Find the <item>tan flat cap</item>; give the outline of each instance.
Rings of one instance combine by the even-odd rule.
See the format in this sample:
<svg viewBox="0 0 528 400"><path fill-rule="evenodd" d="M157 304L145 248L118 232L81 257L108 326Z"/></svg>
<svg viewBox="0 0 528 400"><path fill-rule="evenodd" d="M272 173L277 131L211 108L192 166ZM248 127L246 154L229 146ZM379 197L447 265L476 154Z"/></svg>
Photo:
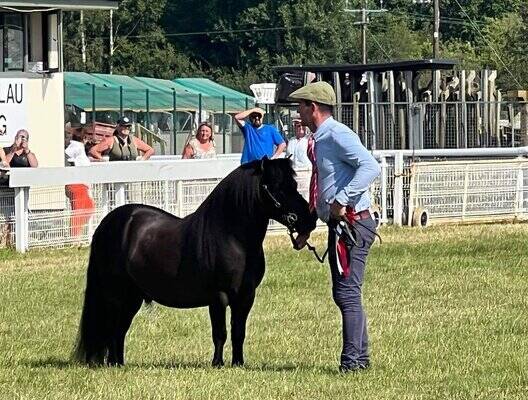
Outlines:
<svg viewBox="0 0 528 400"><path fill-rule="evenodd" d="M336 103L336 96L334 90L330 84L321 80L320 82L310 83L296 90L289 95L289 98L293 100L308 100L319 103L334 106Z"/></svg>

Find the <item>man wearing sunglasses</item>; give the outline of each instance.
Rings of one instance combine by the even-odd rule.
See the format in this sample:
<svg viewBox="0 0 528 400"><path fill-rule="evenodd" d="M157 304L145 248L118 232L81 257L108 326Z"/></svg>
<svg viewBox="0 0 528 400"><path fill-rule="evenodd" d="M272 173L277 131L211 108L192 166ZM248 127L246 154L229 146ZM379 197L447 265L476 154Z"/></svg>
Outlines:
<svg viewBox="0 0 528 400"><path fill-rule="evenodd" d="M263 118L265 113L262 109L257 107L242 112L235 115L235 119L242 132L244 139L244 145L242 153L241 165L252 161L261 159L265 156L271 159L279 156L285 150L286 145L282 136L273 125L263 124ZM249 124L246 120L246 117L249 121Z"/></svg>

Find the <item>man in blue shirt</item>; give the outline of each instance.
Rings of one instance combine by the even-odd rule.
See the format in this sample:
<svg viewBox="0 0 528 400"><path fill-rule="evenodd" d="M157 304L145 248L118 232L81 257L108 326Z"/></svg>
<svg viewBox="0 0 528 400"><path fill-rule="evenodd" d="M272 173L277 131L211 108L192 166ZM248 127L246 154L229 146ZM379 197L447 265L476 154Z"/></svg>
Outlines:
<svg viewBox="0 0 528 400"><path fill-rule="evenodd" d="M332 86L325 82L316 82L307 85L293 92L289 98L299 102L298 108L302 123L312 129L314 141L308 146L308 153L313 147L314 163L313 172L316 176L316 184L311 184L316 202L310 205L316 209L318 217L327 223L329 227L328 241L329 259L333 285L332 290L334 301L341 311L343 324L343 347L341 355L340 370L344 372L360 371L370 366L368 347L367 321L362 302L362 287L367 256L371 245L374 241L376 225L369 212L371 201L369 195L369 187L380 172L379 164L361 142L357 134L345 125L333 119L332 114L336 99ZM306 244L307 236L297 238L297 247L301 248ZM350 236L355 236L356 243L350 240ZM348 228L352 235L346 233Z"/></svg>
<svg viewBox="0 0 528 400"><path fill-rule="evenodd" d="M263 117L265 112L261 109L256 107L237 114L234 117L242 132L244 137L244 145L241 160L241 165L252 161L262 159L265 155L269 158L275 158L281 154L285 149L286 145L283 138L275 127L267 124L263 124ZM247 118L249 119L249 124L244 120Z"/></svg>

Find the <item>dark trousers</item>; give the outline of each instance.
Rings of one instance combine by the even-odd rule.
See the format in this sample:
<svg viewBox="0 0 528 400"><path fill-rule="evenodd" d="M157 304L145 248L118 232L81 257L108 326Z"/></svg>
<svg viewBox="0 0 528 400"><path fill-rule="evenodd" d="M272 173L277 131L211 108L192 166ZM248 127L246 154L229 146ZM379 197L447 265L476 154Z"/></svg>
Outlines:
<svg viewBox="0 0 528 400"><path fill-rule="evenodd" d="M329 223L328 245L329 251L329 260L332 278L332 290L333 298L342 313L343 345L341 356L341 365L349 367L367 363L369 359L368 345L367 318L362 303L362 288L368 252L375 238L374 233L376 229L374 220L370 218L353 223L358 239L358 246L349 247L350 263L350 274L346 277L339 273L335 248L335 235L333 222Z"/></svg>

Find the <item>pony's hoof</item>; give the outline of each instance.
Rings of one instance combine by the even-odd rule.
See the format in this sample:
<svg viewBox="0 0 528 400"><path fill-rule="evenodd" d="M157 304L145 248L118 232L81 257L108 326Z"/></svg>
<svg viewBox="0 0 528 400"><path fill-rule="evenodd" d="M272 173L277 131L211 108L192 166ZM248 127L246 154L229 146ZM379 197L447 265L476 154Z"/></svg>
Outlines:
<svg viewBox="0 0 528 400"><path fill-rule="evenodd" d="M232 365L232 367L243 367L244 365L244 361L242 360L233 360Z"/></svg>
<svg viewBox="0 0 528 400"><path fill-rule="evenodd" d="M220 368L224 366L224 361L222 360L213 360L212 362L212 366L215 368Z"/></svg>

